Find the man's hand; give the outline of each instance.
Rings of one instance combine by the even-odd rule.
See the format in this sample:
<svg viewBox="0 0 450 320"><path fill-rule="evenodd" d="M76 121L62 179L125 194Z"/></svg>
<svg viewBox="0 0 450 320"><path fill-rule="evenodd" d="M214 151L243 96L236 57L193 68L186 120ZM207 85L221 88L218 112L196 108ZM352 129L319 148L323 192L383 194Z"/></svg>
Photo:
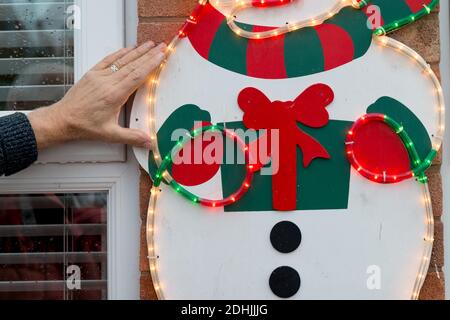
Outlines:
<svg viewBox="0 0 450 320"><path fill-rule="evenodd" d="M70 141L81 140L128 144L139 147L151 148L151 139L148 134L140 130L123 128L118 123L120 113L123 106L133 92L145 82L149 75L163 60L167 49L165 44L156 45L152 42L148 42L135 49L128 48L120 50L107 57L87 73L67 94L60 102L48 107L41 108L29 114L29 119L34 130L39 150ZM116 73L111 68L114 63L119 69Z"/></svg>

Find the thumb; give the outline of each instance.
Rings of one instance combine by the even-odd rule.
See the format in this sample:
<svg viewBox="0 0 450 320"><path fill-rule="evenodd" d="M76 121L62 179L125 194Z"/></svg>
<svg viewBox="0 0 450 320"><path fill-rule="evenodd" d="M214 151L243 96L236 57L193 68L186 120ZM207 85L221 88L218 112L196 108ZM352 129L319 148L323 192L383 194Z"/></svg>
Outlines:
<svg viewBox="0 0 450 320"><path fill-rule="evenodd" d="M145 132L138 129L124 128L119 126L114 129L113 138L114 142L130 145L136 147L150 149L152 148L154 144L152 141L150 136Z"/></svg>

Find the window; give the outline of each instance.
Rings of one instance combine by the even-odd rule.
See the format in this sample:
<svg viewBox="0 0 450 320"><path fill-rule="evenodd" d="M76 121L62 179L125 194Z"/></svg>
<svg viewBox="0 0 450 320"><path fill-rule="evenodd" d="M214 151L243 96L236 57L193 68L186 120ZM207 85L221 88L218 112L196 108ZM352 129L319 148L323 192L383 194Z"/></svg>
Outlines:
<svg viewBox="0 0 450 320"><path fill-rule="evenodd" d="M104 192L92 192L91 193L65 194L0 195L0 299L35 299L70 300L107 299L107 200L108 194Z"/></svg>
<svg viewBox="0 0 450 320"><path fill-rule="evenodd" d="M106 55L125 45L125 18L124 0L0 0L0 116L13 112L20 111L26 112L44 106L50 105L60 100L76 81L96 63ZM46 151L40 154L39 163L61 163L126 161L125 150L123 146L96 143L75 143Z"/></svg>
<svg viewBox="0 0 450 320"><path fill-rule="evenodd" d="M61 99L74 82L74 34L73 29L74 19L70 19L67 13L73 11L74 5L73 1L56 1L40 0L36 1L0 0L0 110L31 110L41 106L46 106L54 103Z"/></svg>
<svg viewBox="0 0 450 320"><path fill-rule="evenodd" d="M66 286L66 299L79 299L98 298L100 288L103 299L139 299L139 252L141 220L139 214L139 170L136 162L130 160L125 163L95 164L54 164L38 165L11 177L0 177L0 278L0 294L13 296L11 280L17 282L15 290L19 290L21 285L38 293L44 287L48 293L55 294L56 289ZM58 274L54 273L48 275L45 283L36 282L30 278L4 275L5 265L20 261L20 265L14 264L12 270L19 266L25 269L30 265L27 260L27 253L32 253L31 258L43 267L58 264ZM65 270L72 265L78 265L80 269L81 290L70 290L71 286L67 287L67 280L76 280L75 269ZM41 245L37 246L33 233L43 235L36 240L41 240ZM23 240L25 246L11 245L19 239ZM55 234L52 243L44 234ZM89 262L89 273L84 272L86 262ZM48 252L51 260L42 260ZM30 243L34 246L32 250L26 245ZM67 260L65 264L60 262L63 257ZM24 295L23 290L16 295ZM78 233L70 232L75 229ZM42 299L51 297L47 295ZM7 242L9 247L4 247Z"/></svg>

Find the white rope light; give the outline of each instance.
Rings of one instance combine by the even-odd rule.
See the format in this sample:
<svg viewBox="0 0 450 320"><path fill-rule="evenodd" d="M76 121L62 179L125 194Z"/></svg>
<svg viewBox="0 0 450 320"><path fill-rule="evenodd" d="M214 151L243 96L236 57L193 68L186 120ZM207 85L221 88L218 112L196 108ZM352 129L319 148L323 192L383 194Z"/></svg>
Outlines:
<svg viewBox="0 0 450 320"><path fill-rule="evenodd" d="M234 6L231 12L227 17L227 22L232 31L240 37L251 39L264 39L274 37L294 31L307 27L317 26L323 23L337 14L345 7L352 6L356 9L360 9L360 3L355 0L338 0L336 4L325 12L313 18L307 19L301 21L288 23L284 26L276 28L272 30L261 32L257 32L247 31L243 29L236 24L235 17L238 12L248 8L254 7L254 0L239 0L234 2ZM216 5L220 5L222 1L215 1Z"/></svg>

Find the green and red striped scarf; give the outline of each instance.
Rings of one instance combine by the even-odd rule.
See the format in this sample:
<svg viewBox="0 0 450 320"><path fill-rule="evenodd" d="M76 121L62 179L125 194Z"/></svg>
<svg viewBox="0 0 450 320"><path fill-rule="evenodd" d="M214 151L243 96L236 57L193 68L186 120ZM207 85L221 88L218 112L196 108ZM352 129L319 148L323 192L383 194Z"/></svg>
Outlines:
<svg viewBox="0 0 450 320"><path fill-rule="evenodd" d="M336 15L321 25L305 28L272 38L256 40L248 39L237 36L229 27L225 16L208 3L197 18L198 23L189 28L188 37L195 50L205 59L227 70L252 77L266 79L281 79L305 76L318 73L336 68L361 57L367 52L371 44L373 31L368 27L366 10L358 10L352 7L344 8ZM374 0L369 3L379 6L384 25L423 10L425 6L437 0ZM239 23L239 26L245 30L257 32L274 29L270 27L257 26Z"/></svg>

